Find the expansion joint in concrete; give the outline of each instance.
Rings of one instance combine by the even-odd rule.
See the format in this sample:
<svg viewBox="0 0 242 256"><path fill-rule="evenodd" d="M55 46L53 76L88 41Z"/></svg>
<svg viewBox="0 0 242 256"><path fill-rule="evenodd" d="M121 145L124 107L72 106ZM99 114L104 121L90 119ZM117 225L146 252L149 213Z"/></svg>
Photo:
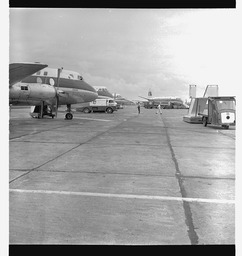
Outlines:
<svg viewBox="0 0 242 256"><path fill-rule="evenodd" d="M185 222L188 228L188 235L192 245L197 245L199 239L194 226L193 221L192 214L189 202L183 200L183 207L185 215ZM165 122L163 118L162 119L164 123L164 124L168 146L170 150L175 167L175 175L178 181L182 198L186 198L188 196L187 195L183 181L181 171L180 173L179 165L177 160L172 146L171 143L167 127Z"/></svg>

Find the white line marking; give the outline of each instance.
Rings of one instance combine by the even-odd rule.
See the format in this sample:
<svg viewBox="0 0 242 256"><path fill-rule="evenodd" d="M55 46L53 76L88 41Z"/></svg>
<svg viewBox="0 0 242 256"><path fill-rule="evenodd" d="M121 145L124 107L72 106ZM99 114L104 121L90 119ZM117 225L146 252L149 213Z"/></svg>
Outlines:
<svg viewBox="0 0 242 256"><path fill-rule="evenodd" d="M88 192L84 192L64 191L60 191L40 190L31 190L13 189L9 189L10 192L23 193L30 193L47 194L51 194L72 195L84 196L103 197L107 197L112 198L110 197L119 198L140 199L160 200L163 201L184 201L191 202L208 203L229 204L235 204L235 200L212 199L194 198L171 197L167 196L158 196L142 195L122 194L99 193Z"/></svg>
<svg viewBox="0 0 242 256"><path fill-rule="evenodd" d="M103 122L107 121L111 121L112 120L99 119L89 118L75 117L74 118L74 119L78 119L82 120L81 119L88 120L101 121L105 121Z"/></svg>

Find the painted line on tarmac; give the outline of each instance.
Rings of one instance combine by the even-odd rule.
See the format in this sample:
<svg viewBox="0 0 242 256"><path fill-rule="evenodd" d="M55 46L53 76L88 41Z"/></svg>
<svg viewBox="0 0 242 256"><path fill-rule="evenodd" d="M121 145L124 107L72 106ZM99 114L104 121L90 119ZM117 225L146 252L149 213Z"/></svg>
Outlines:
<svg viewBox="0 0 242 256"><path fill-rule="evenodd" d="M118 198L133 199L148 199L152 200L171 201L185 201L190 202L207 203L228 204L235 204L235 200L212 199L194 198L171 197L167 196L153 196L147 195L117 194L103 193L83 192L65 191L61 191L41 190L33 190L13 189L9 189L10 192L21 193L29 193L44 194L48 194L69 195L87 196L100 197Z"/></svg>
<svg viewBox="0 0 242 256"><path fill-rule="evenodd" d="M101 121L107 122L112 120L99 119L89 118L73 117L75 118L73 119L78 119L83 120L81 119L88 120Z"/></svg>

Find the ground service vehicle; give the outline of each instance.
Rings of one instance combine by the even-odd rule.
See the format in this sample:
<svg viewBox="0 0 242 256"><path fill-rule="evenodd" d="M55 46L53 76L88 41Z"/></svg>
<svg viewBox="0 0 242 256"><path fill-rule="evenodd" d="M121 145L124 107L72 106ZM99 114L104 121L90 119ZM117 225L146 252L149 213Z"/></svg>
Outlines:
<svg viewBox="0 0 242 256"><path fill-rule="evenodd" d="M221 97L208 97L207 104L208 105L207 109L203 113L199 113L202 117L202 121L204 126L207 126L207 124L218 125L228 129L230 125L235 125L235 97L228 97L225 96Z"/></svg>
<svg viewBox="0 0 242 256"><path fill-rule="evenodd" d="M77 111L80 111L85 113L96 112L101 112L112 113L117 110L117 103L111 98L100 98L88 103L84 103L80 105L82 106L78 108Z"/></svg>

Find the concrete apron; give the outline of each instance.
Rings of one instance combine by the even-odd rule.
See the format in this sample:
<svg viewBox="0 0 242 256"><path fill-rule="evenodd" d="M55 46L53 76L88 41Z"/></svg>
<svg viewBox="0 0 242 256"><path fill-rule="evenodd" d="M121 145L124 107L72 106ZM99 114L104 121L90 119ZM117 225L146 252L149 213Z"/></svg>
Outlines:
<svg viewBox="0 0 242 256"><path fill-rule="evenodd" d="M199 125L195 126L181 121L185 110L164 110L162 116L157 115L155 110L142 109L139 116L135 107L128 107L111 115L89 114L76 114L71 122L57 119L55 124L46 125L46 118L32 124L26 119L27 124L19 120L18 128L11 133L10 149L10 243L45 244L51 243L90 244L181 244L234 243L234 139ZM200 139L201 135L215 138L221 145L207 145ZM193 198L193 201L183 201L182 197ZM90 119L104 119L109 121L102 122ZM36 132L36 126L42 127L41 132ZM223 144L230 146L226 149L222 148ZM21 135L14 137L14 132ZM218 157L222 152L224 157ZM197 143L190 144L196 139Z"/></svg>

